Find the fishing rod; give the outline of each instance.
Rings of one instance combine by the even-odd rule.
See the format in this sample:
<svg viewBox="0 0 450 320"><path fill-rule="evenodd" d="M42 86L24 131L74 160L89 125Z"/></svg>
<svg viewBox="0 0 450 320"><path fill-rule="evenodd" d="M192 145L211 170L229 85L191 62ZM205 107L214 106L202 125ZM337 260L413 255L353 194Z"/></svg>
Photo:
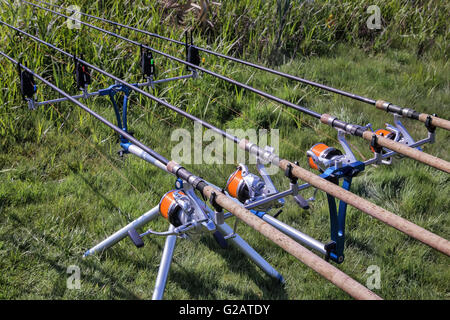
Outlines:
<svg viewBox="0 0 450 320"><path fill-rule="evenodd" d="M418 226L413 223L394 214L358 196L328 180L323 176L317 176L307 170L302 168L297 164L281 158L269 150L261 149L245 140L242 140L176 107L109 73L79 58L79 62L92 69L110 78L134 91L139 93L163 105L189 119L195 121L221 135L237 144L243 149L269 163L276 165L286 173L287 177L293 179L295 178L300 179L308 183L312 186L336 198L341 200L342 206L350 205L369 215L426 244L445 254L450 256L450 243L449 241ZM14 30L27 36L71 58L72 55L22 30L0 21L1 24L8 26ZM177 166L173 166L169 163L168 165L169 171L175 173Z"/></svg>
<svg viewBox="0 0 450 320"><path fill-rule="evenodd" d="M15 64L30 76L35 77L79 107L112 129L117 133L126 137L135 144L153 156L155 160L166 166L166 171L172 173L181 181L187 184L193 189L198 191L216 207L220 206L262 234L289 253L356 299L372 299L380 300L380 297L332 265L322 259L270 225L255 216L241 205L223 193L217 188L210 185L204 180L190 172L185 168L173 161L169 161L130 135L125 131L117 127L59 88L17 61L0 51L0 55L4 57L14 64ZM204 220L199 220L209 232L216 230L216 226L213 222L214 218L207 215L203 215ZM192 204L189 198L181 196L178 203L184 213L184 208ZM188 219L188 223L192 226L196 227L199 221L195 219L195 213L190 212L194 217L193 221ZM169 236L177 235L172 225L167 232ZM136 241L140 238L130 229L130 237ZM155 214L156 209L146 213L147 218ZM167 253L164 261L166 267L168 262ZM167 277L167 269L162 271ZM173 245L165 248L173 249ZM159 207L162 212L162 202ZM173 196L180 195L180 191ZM164 279L157 279L164 282ZM202 204L206 207L206 203ZM181 234L184 232L179 230Z"/></svg>
<svg viewBox="0 0 450 320"><path fill-rule="evenodd" d="M327 114L321 114L283 99L279 98L260 90L221 75L207 69L203 68L198 65L175 57L133 40L124 37L117 34L84 22L30 2L22 0L25 3L68 19L75 20L83 25L143 48L147 49L170 59L186 65L190 68L203 72L269 99L318 119L322 123L330 126L338 130L343 130L348 134L362 138L370 142L374 149L386 148L445 172L450 174L450 163L444 160L410 147L403 143L389 139L380 134L374 133L367 127L363 128L362 126L347 123ZM430 124L432 120L430 117L425 124L429 133L434 135L436 127ZM408 133L408 140L413 140Z"/></svg>
<svg viewBox="0 0 450 320"><path fill-rule="evenodd" d="M379 110L383 110L387 112L396 114L406 118L418 120L424 123L428 121L435 127L439 127L450 131L450 121L436 116L424 113L421 113L412 109L398 106L383 100L375 100L329 86L305 79L250 62L220 53L204 48L198 46L192 45L192 47L200 51L225 59L267 72L292 80L340 95L374 106ZM127 29L180 45L187 45L180 41L163 36L116 22L77 11L77 13L92 19L94 19L108 23L115 26ZM58 8L61 10L68 10L68 9L58 5L39 0L35 0L41 3Z"/></svg>

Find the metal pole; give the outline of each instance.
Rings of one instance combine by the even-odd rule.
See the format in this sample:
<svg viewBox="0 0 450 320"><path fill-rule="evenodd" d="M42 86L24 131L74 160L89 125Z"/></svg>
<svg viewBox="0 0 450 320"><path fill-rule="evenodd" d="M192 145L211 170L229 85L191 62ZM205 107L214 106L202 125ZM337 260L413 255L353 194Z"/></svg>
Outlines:
<svg viewBox="0 0 450 320"><path fill-rule="evenodd" d="M240 250L251 260L260 268L271 277L277 280L284 284L284 279L280 273L275 269L265 260L245 241L237 234L233 237L226 240L229 241L234 245ZM224 223L216 226L219 231L225 236L233 233L233 230L228 224Z"/></svg>
<svg viewBox="0 0 450 320"><path fill-rule="evenodd" d="M104 251L114 245L121 240L127 236L130 229L136 229L144 225L158 217L159 213L159 206L157 206L152 209L141 216L137 219L130 223L126 226L119 230L84 253L83 257L86 257L95 253Z"/></svg>
<svg viewBox="0 0 450 320"><path fill-rule="evenodd" d="M316 250L324 255L328 254L325 248L325 244L321 243L321 242L282 222L273 217L268 214L263 214L262 219L271 225L296 241Z"/></svg>
<svg viewBox="0 0 450 320"><path fill-rule="evenodd" d="M169 173L171 174L173 173L168 172L166 166L160 161L156 159L146 152L140 148L132 144L125 144L127 145L122 144L122 148L123 147L130 153L153 165L160 169Z"/></svg>
<svg viewBox="0 0 450 320"><path fill-rule="evenodd" d="M154 291L152 296L152 300L162 300L163 298L165 288L172 260L173 254L175 247L177 238L174 234L167 237L161 259L160 267L159 268L155 286ZM172 232L174 228L171 224L168 232Z"/></svg>

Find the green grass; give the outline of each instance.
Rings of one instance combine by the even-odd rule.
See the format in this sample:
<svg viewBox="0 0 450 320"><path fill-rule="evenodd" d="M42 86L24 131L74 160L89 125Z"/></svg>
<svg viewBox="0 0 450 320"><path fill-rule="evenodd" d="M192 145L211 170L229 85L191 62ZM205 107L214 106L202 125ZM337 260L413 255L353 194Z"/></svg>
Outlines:
<svg viewBox="0 0 450 320"><path fill-rule="evenodd" d="M0 124L0 299L151 299L164 241L163 237L147 237L144 249L136 249L128 239L102 254L82 259L85 250L156 205L164 193L173 188L174 180L157 169L131 156L119 157L116 136L108 129L69 103L43 107L30 113L18 95L16 71L10 63L1 58ZM332 49L324 54L320 48L308 47L313 54L287 59L280 70L373 98L380 98L404 106L450 119L449 66L445 50L436 45L421 55L410 48L419 45L414 41L370 50L358 40L341 40L330 34L330 41L320 44ZM346 294L241 222L237 232L286 277L286 285L281 288L236 250L220 248L211 237L195 241L178 241L165 295L165 299L349 299ZM346 260L339 268L364 285L369 275L365 273L370 264L381 268L381 289L374 291L385 299L449 299L449 258L350 207L347 222ZM199 79L167 84L157 88L156 95L221 128L279 128L281 137L281 156L298 162L306 168L306 150L319 141L336 146L335 131L314 120L203 74ZM353 181L353 192L445 238L450 238L448 213L450 188L448 175L408 159L403 159L390 166L371 167ZM138 48L86 29L71 32L57 18L26 6L22 18L14 24L70 52L83 53L87 60L129 81L138 81ZM320 112L329 112L343 120L363 125L370 121L376 129L393 120L390 116L369 106L205 55L205 67ZM167 157L176 142L167 141L174 128L183 127L192 132L192 123L146 99L133 94L133 102L129 112L130 125L137 138ZM71 61L25 38L18 38L5 27L1 27L1 50L16 58L22 56L29 66L62 88L74 94ZM320 193L309 211L300 210L290 199L279 219L322 241L329 240L329 220L325 194ZM181 25L166 29L157 21L174 16L156 6L149 12L135 7L126 9L135 13L125 16L115 1L106 15L112 19L181 39ZM241 29L223 24L236 14L262 21L270 6L258 13L256 2L244 3L225 16L228 5L220 9L215 20L216 37L209 43L222 52L237 40L234 34ZM188 169L219 186L224 185L235 166L189 165ZM241 56L267 64L270 53L251 46L258 41L250 31L240 46L246 49ZM427 153L449 160L449 133L438 129L436 143L423 147ZM122 30L122 34L182 57L184 49ZM160 57L155 57L160 78L182 74L184 68ZM77 264L81 269L81 290L66 290L66 268ZM115 116L106 98L90 99L86 104L112 121ZM371 154L366 142L349 137L358 157L370 158ZM426 131L421 123L405 120L405 124L415 138L425 137ZM93 90L112 84L108 79L94 73ZM39 85L38 100L57 97L50 89ZM281 171L273 178L278 187L288 187ZM167 222L161 219L150 224L155 230L166 230ZM13 23L11 11L1 13L2 21ZM270 37L260 43L276 41L275 27ZM399 8L392 15L398 18L405 8ZM436 21L429 20L422 25L425 29ZM352 2L344 2L350 13ZM314 190L306 190L304 194L308 198ZM291 53L296 50L281 42ZM314 34L312 39L321 39L322 35ZM206 36L197 42L206 44ZM383 36L395 35L390 31Z"/></svg>

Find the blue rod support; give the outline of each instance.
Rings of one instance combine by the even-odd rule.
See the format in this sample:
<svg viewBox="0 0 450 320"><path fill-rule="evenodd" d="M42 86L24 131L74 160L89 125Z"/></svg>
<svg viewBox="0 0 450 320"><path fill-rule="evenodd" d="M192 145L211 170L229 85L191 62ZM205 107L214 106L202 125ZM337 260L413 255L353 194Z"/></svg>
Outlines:
<svg viewBox="0 0 450 320"><path fill-rule="evenodd" d="M327 198L329 207L330 219L330 227L331 239L335 244L335 246L329 254L329 258L339 264L344 261L345 228L345 221L346 217L347 203L341 200L339 201L339 205L337 208L335 197L327 193ZM342 188L349 191L352 182L352 178L365 169L365 166L363 162L358 161L338 168L332 166L319 176L339 185L339 180L343 178Z"/></svg>

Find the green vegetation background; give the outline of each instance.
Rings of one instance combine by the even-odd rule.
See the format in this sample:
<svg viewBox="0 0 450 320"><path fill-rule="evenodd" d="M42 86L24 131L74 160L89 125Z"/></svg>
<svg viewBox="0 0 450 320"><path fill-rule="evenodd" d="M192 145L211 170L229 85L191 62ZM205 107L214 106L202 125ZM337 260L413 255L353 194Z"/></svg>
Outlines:
<svg viewBox="0 0 450 320"><path fill-rule="evenodd" d="M0 299L151 299L164 238L148 237L144 249L136 249L128 239L102 254L82 259L85 250L156 205L164 193L173 188L174 180L150 165L130 156L119 159L117 138L111 131L69 103L41 107L31 113L20 97L15 67L4 59L0 61ZM257 1L138 1L57 1L62 5L78 4L86 12L181 40L185 29L194 29L196 44L359 94L450 118L449 73L449 1ZM347 295L249 228L240 223L238 233L281 272L287 281L284 287L272 281L235 249L220 249L212 238L178 242L165 294L165 299L349 299ZM374 291L385 299L449 299L450 259L354 209L349 207L347 221L346 260L339 268L363 284L368 280L367 267L378 265L381 271L381 288ZM337 147L335 131L310 118L206 75L197 79L164 84L153 91L156 95L222 128L276 128L280 130L280 155L306 167L306 150L319 141ZM403 159L390 166L370 167L353 182L353 192L445 238L450 238L449 218L450 188L448 175L408 159ZM72 53L83 54L85 59L128 81L139 81L138 48L90 29L69 30L65 20L25 4L15 6L1 0L1 20L21 28ZM205 67L319 112L329 112L343 120L363 125L369 122L377 129L392 121L391 116L364 104L202 54ZM72 61L0 25L0 50L18 59L73 95ZM133 95L129 115L130 125L137 138L168 158L175 143L168 138L175 128L193 129L190 122L137 95ZM320 193L309 211L300 210L290 199L279 219L323 241L329 240L329 221L325 194ZM183 58L185 48L90 20L94 24ZM188 165L189 169L215 184L224 186L235 165ZM449 161L449 133L438 129L436 143L423 148L427 152ZM159 79L187 73L184 67L155 56ZM366 23L369 5L379 5L382 17L382 30L367 30ZM66 289L67 269L71 264L81 267L81 290ZM107 99L95 98L86 104L109 119L115 118ZM355 138L349 138L360 160L371 156L368 146ZM427 135L422 123L405 120L405 124L416 139ZM94 72L92 90L110 86L110 80ZM43 100L58 96L41 84L36 98ZM152 228L164 231L168 224L161 219L151 223ZM286 187L286 180L280 172L274 178L278 187ZM307 190L303 195L309 198L314 190Z"/></svg>

